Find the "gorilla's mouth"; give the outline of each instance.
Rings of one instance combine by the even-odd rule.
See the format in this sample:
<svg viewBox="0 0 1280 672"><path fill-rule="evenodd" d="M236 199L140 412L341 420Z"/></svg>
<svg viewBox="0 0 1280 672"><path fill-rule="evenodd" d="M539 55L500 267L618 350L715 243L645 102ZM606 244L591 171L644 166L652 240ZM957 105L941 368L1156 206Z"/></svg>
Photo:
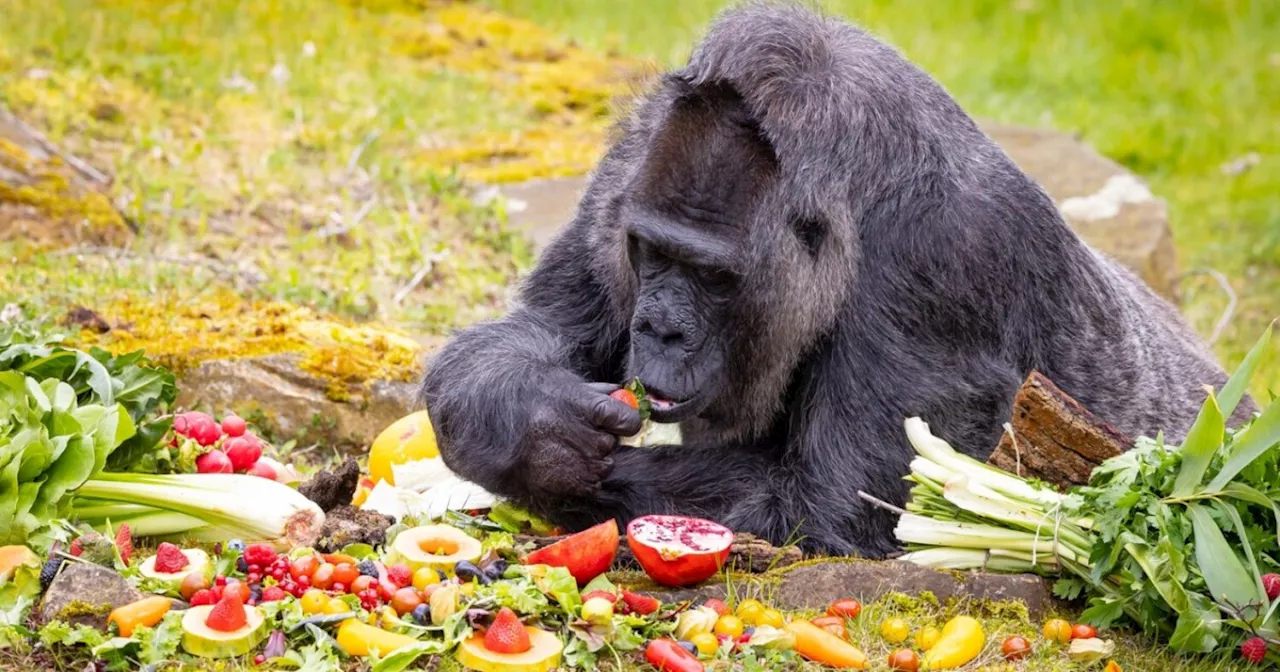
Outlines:
<svg viewBox="0 0 1280 672"><path fill-rule="evenodd" d="M702 410L697 397L676 401L649 391L647 398L651 406L651 418L654 422L663 423L675 423L690 419Z"/></svg>

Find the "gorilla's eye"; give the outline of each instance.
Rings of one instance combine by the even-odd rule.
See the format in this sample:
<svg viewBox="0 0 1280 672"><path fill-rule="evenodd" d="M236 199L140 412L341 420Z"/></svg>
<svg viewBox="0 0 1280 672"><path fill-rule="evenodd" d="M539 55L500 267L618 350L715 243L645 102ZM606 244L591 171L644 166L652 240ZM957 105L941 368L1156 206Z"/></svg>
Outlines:
<svg viewBox="0 0 1280 672"><path fill-rule="evenodd" d="M733 273L723 269L701 267L694 270L695 276L698 282L703 288L716 292L725 292L732 288L736 279Z"/></svg>
<svg viewBox="0 0 1280 672"><path fill-rule="evenodd" d="M627 249L628 259L634 274L639 275L640 257L640 243L638 237L633 233L627 233Z"/></svg>
<svg viewBox="0 0 1280 672"><path fill-rule="evenodd" d="M798 240L811 257L816 257L827 233L825 225L820 220L806 217L793 217L791 223L792 229Z"/></svg>

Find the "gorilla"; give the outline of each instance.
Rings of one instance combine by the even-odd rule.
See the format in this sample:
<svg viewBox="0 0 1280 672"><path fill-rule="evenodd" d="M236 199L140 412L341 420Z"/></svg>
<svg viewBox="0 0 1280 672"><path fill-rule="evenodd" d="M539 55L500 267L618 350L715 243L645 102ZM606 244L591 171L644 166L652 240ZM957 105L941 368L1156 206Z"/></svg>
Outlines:
<svg viewBox="0 0 1280 672"><path fill-rule="evenodd" d="M664 75L619 124L571 222L545 250L508 315L458 332L430 364L419 394L435 426L444 462L458 474L569 529L660 512L705 517L778 544L798 540L804 551L882 557L895 551L894 516L863 503L858 490L901 505L909 492L904 477L913 454L902 427L906 416L919 416L960 451L984 460L998 442L1016 390L1035 369L1125 433L1182 437L1204 400L1203 385L1223 385L1227 376L1173 308L1128 271L1082 242L1067 225L1044 190L1020 170L937 83L891 48L851 25L798 6L754 3L723 11L683 68ZM607 395L635 376L652 392L654 421L680 423L684 445L649 447L619 445L642 426L637 411Z"/></svg>

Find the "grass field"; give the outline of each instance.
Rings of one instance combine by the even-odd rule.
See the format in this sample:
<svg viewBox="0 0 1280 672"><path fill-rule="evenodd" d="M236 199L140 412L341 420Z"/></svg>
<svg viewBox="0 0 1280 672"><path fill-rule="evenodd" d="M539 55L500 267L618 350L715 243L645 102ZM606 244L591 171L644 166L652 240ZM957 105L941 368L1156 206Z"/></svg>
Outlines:
<svg viewBox="0 0 1280 672"><path fill-rule="evenodd" d="M973 114L998 120L1073 131L1150 182L1156 193L1168 200L1182 269L1215 268L1229 278L1241 301L1217 346L1225 365L1234 366L1280 308L1280 86L1280 3L1263 1L1071 0L985 0L904 2L888 0L828 0L818 5L852 19L897 47L937 79ZM590 0L485 0L492 6L555 28L585 44L650 57L669 64L680 63L724 0L649 0L633 2ZM1222 291L1204 275L1185 281L1185 311L1206 337L1227 303ZM1266 367L1254 391L1280 390L1280 365ZM1223 170L1238 161L1243 171Z"/></svg>

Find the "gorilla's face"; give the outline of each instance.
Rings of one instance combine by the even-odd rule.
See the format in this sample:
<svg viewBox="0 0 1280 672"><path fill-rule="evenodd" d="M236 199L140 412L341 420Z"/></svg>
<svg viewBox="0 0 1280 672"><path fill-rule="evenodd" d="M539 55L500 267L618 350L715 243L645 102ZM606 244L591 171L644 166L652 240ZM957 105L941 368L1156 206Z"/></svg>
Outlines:
<svg viewBox="0 0 1280 672"><path fill-rule="evenodd" d="M722 416L718 408L732 401L743 367L750 367L750 335L761 327L744 296L749 261L748 230L762 216L757 207L761 194L775 185L776 159L735 93L726 89L704 86L678 97L651 140L649 152L625 199L621 214L627 235L628 254L638 284L631 330L630 374L638 376L652 396L654 416L659 422L677 422L701 415Z"/></svg>

